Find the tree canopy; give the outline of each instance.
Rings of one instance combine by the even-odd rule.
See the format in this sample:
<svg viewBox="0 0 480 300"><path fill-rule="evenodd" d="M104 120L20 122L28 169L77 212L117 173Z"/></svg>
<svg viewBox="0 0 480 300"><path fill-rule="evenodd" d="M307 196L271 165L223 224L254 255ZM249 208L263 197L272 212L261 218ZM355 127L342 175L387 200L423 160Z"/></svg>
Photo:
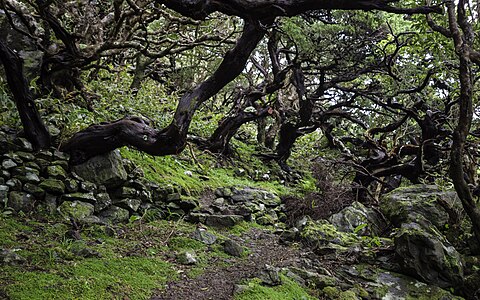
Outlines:
<svg viewBox="0 0 480 300"><path fill-rule="evenodd" d="M477 185L478 127L476 115L477 81L476 70L480 63L480 54L476 37L480 7L476 1L428 1L425 6L422 1L330 1L308 0L251 1L243 0L222 1L182 0L148 1L115 0L100 2L82 0L69 2L1 0L0 58L5 72L4 77L17 107L26 136L38 150L51 144L50 134L36 107L36 100L48 95L67 101L75 101L87 109L94 111L99 96L84 83L101 78L101 72L119 73L127 65L133 78L129 85L134 97L146 81L154 82L179 99L175 108L165 114L171 117L170 123L158 128L149 119L159 116L126 116L118 120L92 125L75 133L60 145L64 151L71 153L71 164L77 164L95 156L123 146L130 146L156 156L176 154L184 150L189 139L203 149L231 156L230 139L247 123L255 122L259 156L267 160L274 160L287 172L291 171L288 160L298 139L309 134L322 132L325 147L335 151L338 162L349 165L356 171L353 180L359 199L372 197L372 183L380 184L384 191L394 188L402 177L414 183L432 181L449 170L450 177L480 240L480 211L472 193ZM207 137L191 132L191 125L199 110L208 110L212 116L219 115L218 125ZM28 52L35 53L34 63L24 67Z"/></svg>

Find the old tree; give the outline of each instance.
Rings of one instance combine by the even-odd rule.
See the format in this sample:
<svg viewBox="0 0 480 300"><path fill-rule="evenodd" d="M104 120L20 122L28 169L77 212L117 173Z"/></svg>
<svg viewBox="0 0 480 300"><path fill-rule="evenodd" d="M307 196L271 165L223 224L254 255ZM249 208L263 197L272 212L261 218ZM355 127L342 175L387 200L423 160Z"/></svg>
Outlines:
<svg viewBox="0 0 480 300"><path fill-rule="evenodd" d="M228 111L210 137L193 139L200 147L224 154L230 154L229 141L244 123L257 121L258 143L268 150L258 155L278 162L285 171L291 171L287 161L297 140L307 134L320 130L327 141L327 146L341 153L357 171L354 180L360 198L368 197L371 183L380 183L387 189L396 185L383 179L404 177L414 183L429 179L432 173L439 172L449 163L450 177L472 223L475 234L480 240L480 210L471 192L476 185L475 147L479 131L476 127L476 70L480 64L480 54L475 34L478 26L480 7L475 1L392 1L388 0L336 1L311 0L253 1L240 0L222 1L182 0L148 1L113 0L91 5L90 1L69 2L2 0L0 6L4 22L2 32L14 32L26 42L17 45L7 39L7 34L0 35L0 56L9 88L19 112L25 135L38 150L51 145L50 135L36 108L35 99L45 94L63 98L76 93L86 109L95 110L96 95L85 88L83 75L87 70L91 76L112 66L129 63L134 66L131 90L136 92L147 77L177 93L182 93L170 124L159 130L143 117L129 116L111 122L92 125L76 133L60 147L71 154L71 163L76 164L96 155L124 146L130 146L155 156L178 154L185 148L192 119L200 108L223 96L222 107ZM19 47L27 45L40 53L39 66L26 75ZM188 68L179 61L189 57L199 66L185 78L177 75ZM37 89L30 89L31 78L37 78Z"/></svg>

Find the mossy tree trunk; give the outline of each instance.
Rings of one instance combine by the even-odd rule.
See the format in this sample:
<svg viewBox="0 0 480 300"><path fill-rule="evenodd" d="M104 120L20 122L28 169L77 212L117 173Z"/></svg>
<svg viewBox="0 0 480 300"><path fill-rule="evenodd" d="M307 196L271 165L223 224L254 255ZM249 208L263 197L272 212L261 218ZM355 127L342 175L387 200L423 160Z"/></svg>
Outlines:
<svg viewBox="0 0 480 300"><path fill-rule="evenodd" d="M23 61L15 52L6 45L4 41L0 40L0 60L4 67L8 85L13 95L14 100L20 116L26 138L30 141L36 150L49 147L51 143L51 138L48 130L41 118L34 101L34 96L24 75L23 68Z"/></svg>

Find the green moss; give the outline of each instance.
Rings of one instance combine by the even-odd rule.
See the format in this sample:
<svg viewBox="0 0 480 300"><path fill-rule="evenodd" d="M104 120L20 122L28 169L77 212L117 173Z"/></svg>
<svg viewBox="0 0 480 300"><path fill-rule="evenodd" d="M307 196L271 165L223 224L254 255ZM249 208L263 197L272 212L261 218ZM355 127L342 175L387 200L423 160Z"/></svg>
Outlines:
<svg viewBox="0 0 480 300"><path fill-rule="evenodd" d="M206 248L205 244L201 242L188 237L180 236L176 236L178 237L173 237L168 243L170 250L174 251L187 250L191 249L194 250L198 250Z"/></svg>
<svg viewBox="0 0 480 300"><path fill-rule="evenodd" d="M337 299L339 296L341 292L337 288L329 286L326 287L322 289L324 290L322 290L325 296L329 299Z"/></svg>
<svg viewBox="0 0 480 300"><path fill-rule="evenodd" d="M276 182L256 182L244 177L235 177L233 169L227 167L223 168L216 168L217 162L215 157L200 151L194 151L195 154L196 164L189 151L185 151L177 156L170 156L156 157L131 149L123 148L120 150L123 157L131 160L144 171L145 178L161 185L168 185L180 187L189 195L198 195L207 189L214 189L227 186L243 186L260 187L274 192L281 195L290 193L292 190ZM188 175L185 171L190 171L192 175ZM266 173L268 169L262 166ZM246 156L251 156L251 153Z"/></svg>
<svg viewBox="0 0 480 300"><path fill-rule="evenodd" d="M0 247L10 247L15 245L16 239L16 234L22 232L25 234L28 234L32 232L32 227L20 222L13 218L0 215Z"/></svg>
<svg viewBox="0 0 480 300"><path fill-rule="evenodd" d="M244 291L234 297L235 300L278 300L280 299L285 300L289 300L306 299L304 300L316 299L309 295L308 292L297 283L290 279L282 275L282 280L283 284L275 287L269 287L261 285L259 280L257 279L252 280L247 284L248 288Z"/></svg>
<svg viewBox="0 0 480 300"><path fill-rule="evenodd" d="M14 282L7 286L5 290L8 296L13 299L125 299L149 299L152 289L159 287L167 281L175 278L176 274L169 264L158 259L148 258L131 257L106 260L90 259L82 261L70 266L66 266L50 272L25 272L17 270L10 270L10 279Z"/></svg>
<svg viewBox="0 0 480 300"><path fill-rule="evenodd" d="M302 237L308 241L313 244L319 243L322 244L333 243L344 246L349 246L354 244L360 242L360 240L355 234L351 233L346 233L338 231L332 224L325 220L321 220L317 221L309 221L301 233Z"/></svg>

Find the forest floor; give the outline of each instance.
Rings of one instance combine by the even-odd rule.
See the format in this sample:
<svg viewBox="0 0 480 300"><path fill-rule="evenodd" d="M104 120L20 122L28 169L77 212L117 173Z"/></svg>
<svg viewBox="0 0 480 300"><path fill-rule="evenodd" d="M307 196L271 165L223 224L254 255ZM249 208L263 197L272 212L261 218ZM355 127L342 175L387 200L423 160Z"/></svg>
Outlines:
<svg viewBox="0 0 480 300"><path fill-rule="evenodd" d="M215 243L208 245L194 238L194 232L198 230L197 226L182 220L172 221L160 220L147 223L140 221L114 226L97 225L81 227L77 229L62 222L27 216L21 218L0 216L0 248L13 250L8 253L1 253L11 261L0 268L0 299L164 299L168 300L211 299L251 299L236 293L239 287L260 288L275 295L299 295L297 299L311 299L306 290L290 280L277 287L264 287L254 280L268 264L276 268L301 266L304 255L309 254L297 244L285 245L279 241L280 236L273 227L261 227L253 223L243 222L229 229L206 228L206 231L216 236ZM226 240L233 240L244 249L242 256L234 256L226 253L223 245ZM180 254L193 251L197 262L190 264L181 263ZM259 299L275 299L282 296L263 296Z"/></svg>
<svg viewBox="0 0 480 300"><path fill-rule="evenodd" d="M224 259L223 264L218 262L214 262L208 266L202 274L192 277L184 274L179 280L169 282L166 289L159 290L152 299L163 300L177 299L194 300L199 300L216 299L221 300L232 299L236 291L239 284L248 279L258 276L266 265L274 266L279 268L297 266L301 263L301 250L297 247L287 246L279 243L279 236L270 230L256 228L252 228L239 236L230 235L231 239L248 249L248 256L239 258L235 257Z"/></svg>

